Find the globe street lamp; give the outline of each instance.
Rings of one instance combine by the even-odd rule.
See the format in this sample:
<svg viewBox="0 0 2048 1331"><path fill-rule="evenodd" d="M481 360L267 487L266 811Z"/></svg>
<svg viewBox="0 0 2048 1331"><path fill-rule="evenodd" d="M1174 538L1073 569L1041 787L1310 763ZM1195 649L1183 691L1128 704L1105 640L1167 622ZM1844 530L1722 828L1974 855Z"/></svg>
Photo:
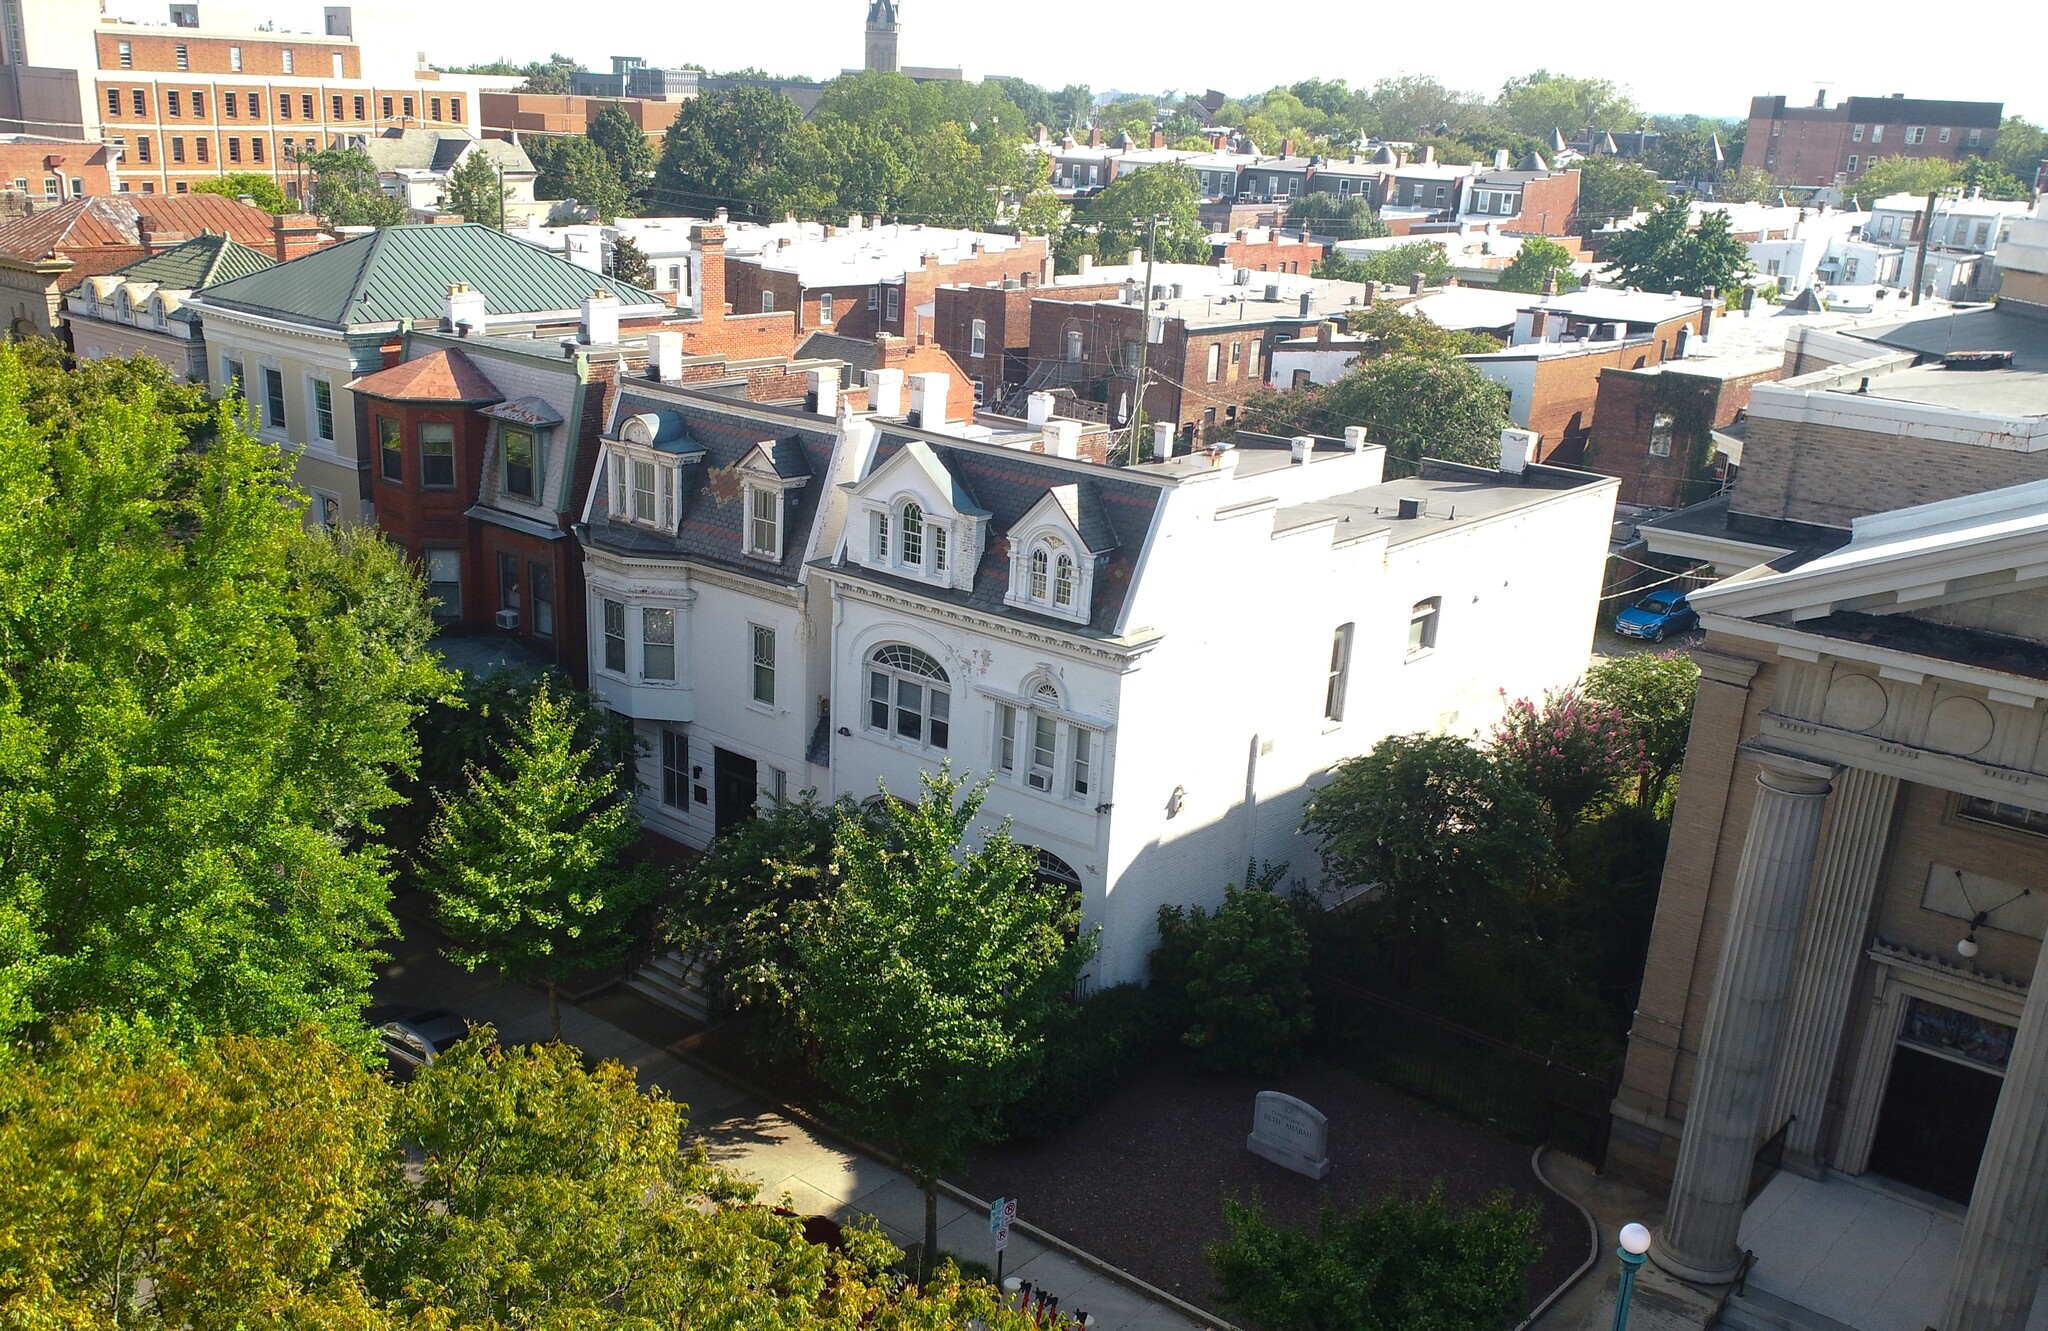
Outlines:
<svg viewBox="0 0 2048 1331"><path fill-rule="evenodd" d="M1620 1229L1617 1256L1622 1262L1613 1331L1625 1331L1634 1281L1651 1245L1651 1233L1643 1224L1631 1222Z"/></svg>

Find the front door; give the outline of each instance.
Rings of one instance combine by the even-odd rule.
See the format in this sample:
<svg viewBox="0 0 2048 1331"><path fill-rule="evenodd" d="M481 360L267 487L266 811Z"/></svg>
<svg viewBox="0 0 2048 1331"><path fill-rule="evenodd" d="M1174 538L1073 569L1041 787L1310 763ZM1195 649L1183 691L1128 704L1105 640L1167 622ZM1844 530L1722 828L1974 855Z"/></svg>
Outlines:
<svg viewBox="0 0 2048 1331"><path fill-rule="evenodd" d="M1868 1170L1967 1206L2003 1080L1992 1071L1900 1043L1896 1048L1868 1164Z"/></svg>
<svg viewBox="0 0 2048 1331"><path fill-rule="evenodd" d="M757 761L718 747L714 749L714 817L716 833L722 834L729 829L754 817L757 794Z"/></svg>

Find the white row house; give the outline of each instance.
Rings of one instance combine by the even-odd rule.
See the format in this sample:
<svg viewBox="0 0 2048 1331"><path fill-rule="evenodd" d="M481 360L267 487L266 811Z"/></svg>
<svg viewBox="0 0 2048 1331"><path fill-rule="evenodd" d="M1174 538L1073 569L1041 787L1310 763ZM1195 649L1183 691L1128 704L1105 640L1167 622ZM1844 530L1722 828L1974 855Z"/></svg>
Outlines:
<svg viewBox="0 0 2048 1331"><path fill-rule="evenodd" d="M1482 732L1510 699L1570 684L1583 669L1600 594L1616 482L1525 462L1530 437L1511 430L1503 471L1426 462L1416 477L1384 479L1384 452L1355 430L1347 441L1250 438L1236 447L1119 469L1078 459L1078 421L971 438L907 424L892 371L877 371L868 389L884 413L839 411L835 375L816 375L806 409L742 403L673 385L630 384L616 409L584 525L593 688L637 724L650 747L640 798L650 826L697 846L765 800L809 787L828 797L916 793L921 773L941 767L991 786L983 817L1039 852L1041 874L1077 889L1103 944L1090 979L1103 985L1145 978L1160 905L1215 905L1252 859L1289 863L1295 876L1318 879L1313 847L1298 832L1305 800L1333 765L1396 732Z"/></svg>

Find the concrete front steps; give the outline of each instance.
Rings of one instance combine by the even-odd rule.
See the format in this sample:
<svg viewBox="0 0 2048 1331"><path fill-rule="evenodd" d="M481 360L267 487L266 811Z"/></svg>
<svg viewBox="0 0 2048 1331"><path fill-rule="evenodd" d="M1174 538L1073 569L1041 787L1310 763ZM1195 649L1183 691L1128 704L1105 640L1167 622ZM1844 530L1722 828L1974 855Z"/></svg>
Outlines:
<svg viewBox="0 0 2048 1331"><path fill-rule="evenodd" d="M680 952L672 949L633 969L625 982L626 987L657 1004L708 1025L712 1015L708 969L701 960L686 960Z"/></svg>
<svg viewBox="0 0 2048 1331"><path fill-rule="evenodd" d="M1718 1325L1736 1331L1856 1331L1846 1324L1750 1285L1741 1293L1730 1298Z"/></svg>

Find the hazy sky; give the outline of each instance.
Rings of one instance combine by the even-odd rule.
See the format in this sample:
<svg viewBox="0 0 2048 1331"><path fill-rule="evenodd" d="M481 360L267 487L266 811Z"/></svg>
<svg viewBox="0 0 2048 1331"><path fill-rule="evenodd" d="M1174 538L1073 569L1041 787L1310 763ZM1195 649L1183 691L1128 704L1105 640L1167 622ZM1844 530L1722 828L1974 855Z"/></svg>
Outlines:
<svg viewBox="0 0 2048 1331"><path fill-rule="evenodd" d="M2005 100L2007 112L2048 119L2048 85L2032 70L2040 37L2001 42L1971 38L1944 55L1914 33L1954 36L1923 4L1867 0L1851 9L1816 3L1702 6L1659 0L1632 6L1569 10L1522 0L1472 0L1456 6L1304 0L1274 5L1218 0L1072 5L902 0L904 63L964 67L970 75L1015 74L1052 87L1079 81L1096 89L1252 92L1308 77L1343 78L1356 87L1393 74L1427 74L1457 87L1494 92L1505 78L1539 67L1625 84L1645 110L1741 116L1753 94L1780 93L1806 104L1824 87L1832 102L1850 94ZM776 0L771 4L666 5L620 0L496 0L409 4L357 3L359 41L389 40L426 53L435 63L468 63L503 56L522 63L558 51L604 69L611 54L639 54L658 64L698 63L717 70L750 66L822 79L861 63L866 0ZM199 0L208 20L252 13L291 28L318 29L320 10L316 3ZM164 4L111 0L111 12L161 23Z"/></svg>

